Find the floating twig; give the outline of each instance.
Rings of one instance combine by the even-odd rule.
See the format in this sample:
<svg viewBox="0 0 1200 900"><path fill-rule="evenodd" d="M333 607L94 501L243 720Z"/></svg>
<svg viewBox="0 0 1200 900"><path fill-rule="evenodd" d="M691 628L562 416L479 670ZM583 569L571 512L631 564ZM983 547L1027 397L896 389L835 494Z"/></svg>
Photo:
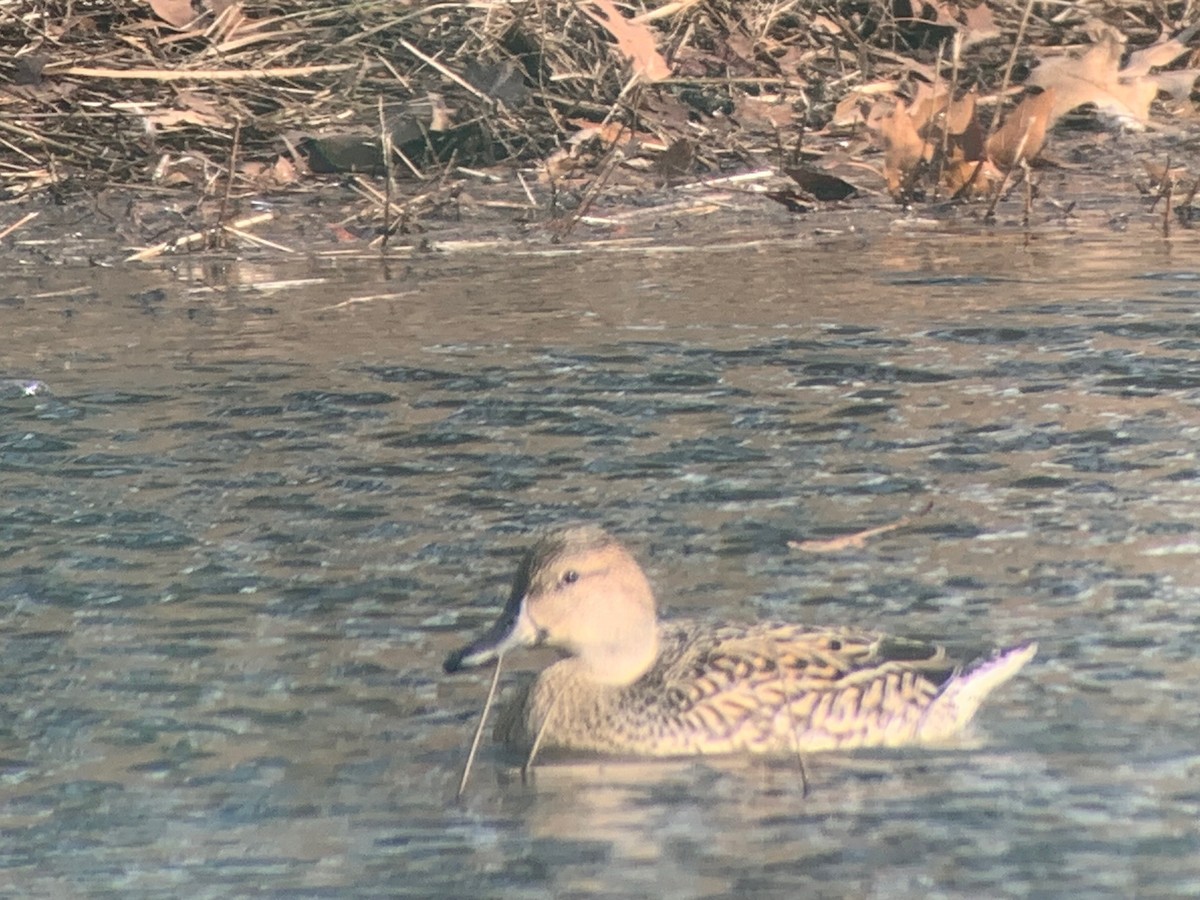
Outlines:
<svg viewBox="0 0 1200 900"><path fill-rule="evenodd" d="M864 547L867 540L873 537L896 530L911 524L914 520L927 514L933 507L932 500L917 512L903 517L893 522L829 539L819 540L788 541L788 546L793 549L816 553L838 552L848 549L860 549Z"/></svg>

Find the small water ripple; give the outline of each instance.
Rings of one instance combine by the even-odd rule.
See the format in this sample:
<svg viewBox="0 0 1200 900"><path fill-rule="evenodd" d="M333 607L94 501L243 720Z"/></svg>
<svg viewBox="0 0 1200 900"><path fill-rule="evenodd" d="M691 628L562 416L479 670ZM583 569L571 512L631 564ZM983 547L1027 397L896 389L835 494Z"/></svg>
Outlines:
<svg viewBox="0 0 1200 900"><path fill-rule="evenodd" d="M1200 709L1197 601L1200 385L1190 354L1200 323L1174 272L1096 280L1090 294L1012 273L888 273L877 281L917 301L799 295L773 272L753 289L780 292L769 321L722 324L728 304L704 305L656 329L578 326L585 316L531 313L491 310L513 333L493 338L477 316L454 338L440 306L423 327L378 309L336 341L280 303L261 316L228 301L197 320L170 316L170 299L135 291L153 310L135 372L128 369L123 321L111 347L74 346L60 372L19 359L49 390L0 390L0 562L4 645L0 670L0 883L27 896L721 896L736 895L1037 896L1062 883L1087 896L1188 895L1200 889L1194 720ZM964 651L1028 637L1041 641L1040 658L984 710L976 737L959 748L824 756L805 761L814 790L803 798L793 760L546 764L525 784L497 748L486 746L463 804L450 801L488 675L443 677L439 661L494 616L531 529L580 518L607 523L635 544L672 614L839 622L944 639ZM789 539L840 535L909 516L909 525L838 554L789 550ZM0 308L0 320L51 347L64 338L22 305ZM572 328L529 336L549 320Z"/></svg>

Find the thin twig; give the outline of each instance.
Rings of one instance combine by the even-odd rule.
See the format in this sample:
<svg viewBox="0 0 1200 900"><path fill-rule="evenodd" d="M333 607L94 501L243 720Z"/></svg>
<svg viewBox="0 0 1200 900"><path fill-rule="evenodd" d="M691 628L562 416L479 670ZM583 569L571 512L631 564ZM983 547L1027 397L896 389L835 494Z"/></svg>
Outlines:
<svg viewBox="0 0 1200 900"><path fill-rule="evenodd" d="M604 171L592 181L580 201L578 206L564 228L556 235L560 239L567 237L579 222L587 216L588 212L599 196L619 164L624 159L624 155L616 146L615 141L609 152Z"/></svg>
<svg viewBox="0 0 1200 900"><path fill-rule="evenodd" d="M297 252L294 248L266 239L230 225L225 225L223 231L249 244L263 248L267 248L290 254Z"/></svg>
<svg viewBox="0 0 1200 900"><path fill-rule="evenodd" d="M421 181L425 181L429 179L403 151L400 147L396 146L393 141L389 141L392 148L392 154L400 159L415 177Z"/></svg>
<svg viewBox="0 0 1200 900"><path fill-rule="evenodd" d="M940 191L946 162L949 153L951 114L958 86L959 70L961 57L962 39L962 31L956 31L951 45L952 65L949 91L943 114L942 140L934 189L936 197Z"/></svg>
<svg viewBox="0 0 1200 900"><path fill-rule="evenodd" d="M6 228L0 232L0 240L8 236L39 216L40 212L36 211L27 214L16 222Z"/></svg>
<svg viewBox="0 0 1200 900"><path fill-rule="evenodd" d="M486 699L476 728L473 737L469 752L462 774L456 795L456 800L460 800L464 794L472 766L480 744L487 717L496 693L500 676L503 657L502 653L497 655L496 664Z"/></svg>
<svg viewBox="0 0 1200 900"><path fill-rule="evenodd" d="M139 251L125 258L125 262L144 261L174 250L183 250L198 249L204 246L213 229L207 228L186 235L173 241L166 241ZM263 212L239 219L224 226L228 230L243 229L272 220L276 216L271 212Z"/></svg>
<svg viewBox="0 0 1200 900"><path fill-rule="evenodd" d="M1163 237L1166 238L1170 236L1170 219L1174 186L1174 179L1170 170L1170 160L1168 156L1168 166L1163 181L1162 189L1165 196L1165 202L1163 212Z"/></svg>
<svg viewBox="0 0 1200 900"><path fill-rule="evenodd" d="M403 38L398 38L397 43L407 51L451 80L478 98L490 104L490 98L469 82L433 58L425 54L409 42Z"/></svg>
<svg viewBox="0 0 1200 900"><path fill-rule="evenodd" d="M995 210L1001 196L1007 187L1010 176L1017 163L1015 162L1004 170L1001 180L990 200L988 207L985 213L985 220L990 220L994 218ZM1023 133L1014 153L1014 160L1020 162L1033 124L1032 120Z"/></svg>
<svg viewBox="0 0 1200 900"><path fill-rule="evenodd" d="M328 64L311 66L268 68L228 69L167 70L153 69L117 69L77 66L59 70L47 66L46 75L68 75L85 78L132 80L145 80L165 82L188 81L234 81L302 78L324 73L340 72L355 68L353 64Z"/></svg>
<svg viewBox="0 0 1200 900"><path fill-rule="evenodd" d="M850 548L863 548L867 539L908 526L917 518L923 517L933 509L933 501L929 501L919 510L892 522L853 533L841 535L832 539L820 540L790 540L786 543L790 548L813 552L837 552Z"/></svg>
<svg viewBox="0 0 1200 900"><path fill-rule="evenodd" d="M548 727L560 699L564 696L565 692L560 692L553 699L548 708L532 744L527 758L521 769L521 776L523 781L527 780Z"/></svg>
<svg viewBox="0 0 1200 900"><path fill-rule="evenodd" d="M217 219L218 226L223 227L226 223L226 216L233 187L241 138L242 123L240 118L235 121L235 125L230 154L228 163L225 187L222 196Z"/></svg>
<svg viewBox="0 0 1200 900"><path fill-rule="evenodd" d="M386 255L389 237L392 230L392 218L391 214L392 194L394 187L394 160L393 155L394 147L391 133L386 124L383 105L383 98L380 94L377 98L377 108L380 137L380 145L384 167L385 189L383 215L383 234L380 243L380 250L382 255Z"/></svg>
<svg viewBox="0 0 1200 900"><path fill-rule="evenodd" d="M1032 10L1033 0L1026 0L1026 2L1014 41L1013 47L1003 73L995 110L981 145L987 147L999 124L1001 104L1010 82L1011 76ZM955 199L961 196L972 186L987 161L987 153L984 157L977 163L967 181L955 194ZM992 218L999 191L990 206L986 218ZM1024 137L1015 159L1020 159L1020 151L1024 148ZM1003 180L1007 180L1006 172Z"/></svg>
<svg viewBox="0 0 1200 900"><path fill-rule="evenodd" d="M528 201L528 205L532 208L537 208L537 203L528 184L525 179L522 173L519 170L516 174L519 182L524 191Z"/></svg>
<svg viewBox="0 0 1200 900"><path fill-rule="evenodd" d="M1013 47L1002 75L1001 85L996 97L1003 98L1009 86L1011 77L1031 13L1033 0L1026 0L1026 2L1014 41ZM1000 99L998 99L996 109L983 140L983 146L987 146L998 125L1000 117Z"/></svg>
<svg viewBox="0 0 1200 900"><path fill-rule="evenodd" d="M1025 185L1024 200L1023 227L1028 229L1032 216L1034 192L1034 186L1032 174L1032 170L1027 159L1021 158L1020 164Z"/></svg>

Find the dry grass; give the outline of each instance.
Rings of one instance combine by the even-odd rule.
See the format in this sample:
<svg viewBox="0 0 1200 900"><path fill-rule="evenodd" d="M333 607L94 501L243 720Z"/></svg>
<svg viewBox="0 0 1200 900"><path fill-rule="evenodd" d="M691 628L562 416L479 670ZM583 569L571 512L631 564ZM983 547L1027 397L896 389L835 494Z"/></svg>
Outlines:
<svg viewBox="0 0 1200 900"><path fill-rule="evenodd" d="M762 163L762 156L796 150L802 134L826 128L850 90L875 83L948 78L947 47L958 28L932 16L977 7L978 2L917 4L915 15L905 0L699 0L621 6L626 16L643 16L674 75L652 86L631 77L629 61L580 0L480 0L457 2L276 0L267 2L151 0L0 0L0 41L11 51L0 64L0 162L4 196L113 186L172 189L227 199L231 192L301 185L309 167L381 172L380 121L390 130L395 176L410 183L399 194L444 203L455 172L527 167L543 179L611 178L614 166L647 147L675 158L657 169L668 180L674 166L711 174ZM1083 43L1099 22L1115 25L1136 45L1182 28L1198 15L1191 3L1058 0L1033 3L1016 73L1039 47ZM995 92L1013 47L1023 4L995 3L996 34L963 51L955 83Z"/></svg>

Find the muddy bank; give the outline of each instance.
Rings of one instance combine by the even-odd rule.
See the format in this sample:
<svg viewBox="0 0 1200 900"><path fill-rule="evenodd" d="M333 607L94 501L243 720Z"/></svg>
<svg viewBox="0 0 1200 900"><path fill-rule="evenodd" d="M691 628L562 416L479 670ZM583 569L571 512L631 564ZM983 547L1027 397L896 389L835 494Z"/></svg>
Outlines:
<svg viewBox="0 0 1200 900"><path fill-rule="evenodd" d="M237 197L227 204L226 220L251 223L229 231L215 226L219 204L168 193L115 188L55 203L42 194L4 205L3 222L20 226L0 242L0 256L8 266L85 265L108 266L170 260L198 253L206 257L280 260L304 258L401 260L519 252L548 253L641 251L652 245L664 253L738 244L753 252L780 243L815 243L853 234L866 241L888 233L984 231L1066 235L1117 231L1135 241L1192 240L1194 208L1179 194L1169 203L1148 171L1145 160L1181 159L1194 152L1191 140L1176 136L1129 135L1114 139L1088 134L1061 136L1056 143L1063 151L1056 164L1044 163L1032 172L1033 190L1021 184L1008 191L989 218L986 204L940 201L900 204L881 189L862 188L857 195L838 201L779 202L779 196L797 191L794 180L769 167L669 186L628 183L612 185L581 214L577 199L531 187L527 194L518 181L493 182L462 176L446 189L455 195L389 235L385 244L376 205L364 202L353 186L336 180L299 191L281 190ZM847 166L847 177L869 181Z"/></svg>
<svg viewBox="0 0 1200 900"><path fill-rule="evenodd" d="M882 228L900 219L1054 226L1082 219L1102 227L1123 227L1166 212L1157 228L1188 225L1196 178L1178 162L1193 156L1194 13L1085 1L1065 10L1040 4L795 2L765 6L682 3L618 8L608 3L338 5L304 4L118 3L84 13L34 3L26 16L0 22L0 37L17 50L6 63L1 236L14 261L93 261L100 264L202 249L266 255L305 252L402 254L495 241L713 240L721 235Z"/></svg>

